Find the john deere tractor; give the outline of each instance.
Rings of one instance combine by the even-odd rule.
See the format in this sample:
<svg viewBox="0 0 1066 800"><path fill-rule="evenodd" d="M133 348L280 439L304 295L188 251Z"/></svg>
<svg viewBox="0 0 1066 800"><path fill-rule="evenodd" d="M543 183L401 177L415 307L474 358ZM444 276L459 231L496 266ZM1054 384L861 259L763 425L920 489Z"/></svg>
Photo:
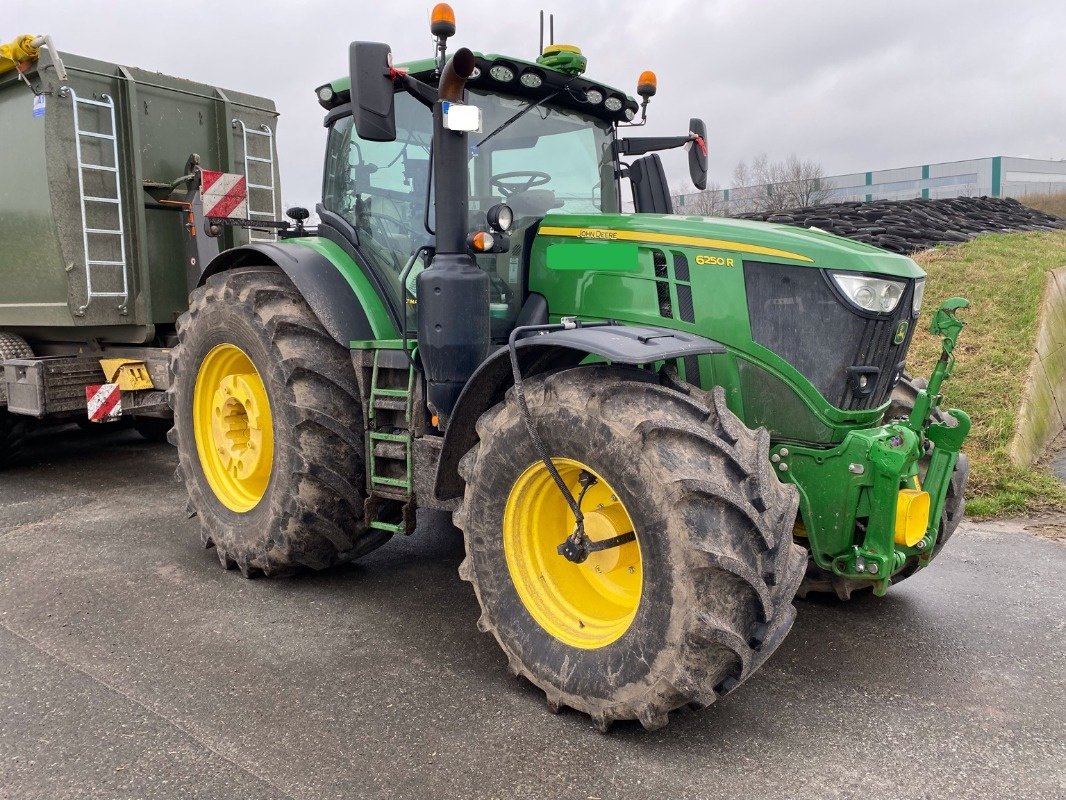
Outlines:
<svg viewBox="0 0 1066 800"><path fill-rule="evenodd" d="M512 670L544 691L550 709L577 708L604 730L619 719L658 729L676 708L707 706L745 681L778 647L793 624L797 591L884 593L894 584L928 565L960 521L967 467L959 451L970 424L963 411L938 409L965 300L947 300L930 320L944 353L927 384L906 377L906 356L923 301L924 274L912 260L822 232L753 222L674 215L658 150L687 146L693 182L706 185L705 127L697 119L678 137L634 137L656 88L652 73L641 75L637 99L585 76L586 59L574 46L550 45L534 60L446 48L456 26L449 7L434 11L435 57L397 66L387 44L356 42L350 46L350 75L317 88L328 133L318 228L304 227L307 210L291 209L296 224L278 239L229 249L207 264L179 326L170 393L181 472L206 545L246 576L287 574L355 559L414 529L416 507L450 510L466 541L460 577L472 584L482 611L478 627L496 638ZM636 213L621 210L627 180Z"/></svg>

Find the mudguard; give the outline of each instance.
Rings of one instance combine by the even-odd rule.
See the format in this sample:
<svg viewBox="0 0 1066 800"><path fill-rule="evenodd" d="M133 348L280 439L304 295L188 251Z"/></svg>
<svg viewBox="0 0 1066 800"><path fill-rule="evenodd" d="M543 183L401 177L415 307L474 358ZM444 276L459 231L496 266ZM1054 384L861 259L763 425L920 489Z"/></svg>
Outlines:
<svg viewBox="0 0 1066 800"><path fill-rule="evenodd" d="M224 251L211 261L200 277L199 286L214 274L238 267L273 264L283 271L296 287L331 337L347 349L353 340L374 340L398 338L396 328L383 301L363 272L340 247L328 240L317 237L307 237L277 243L259 242Z"/></svg>
<svg viewBox="0 0 1066 800"><path fill-rule="evenodd" d="M576 366L590 356L597 356L611 363L641 365L691 356L726 353L726 348L720 343L697 335L651 326L620 326L611 325L539 333L517 340L516 351L522 377ZM508 347L501 347L480 365L465 387L448 422L434 486L436 500L445 501L461 496L464 483L458 473L458 462L478 441L475 424L484 412L503 400L505 393L514 383Z"/></svg>

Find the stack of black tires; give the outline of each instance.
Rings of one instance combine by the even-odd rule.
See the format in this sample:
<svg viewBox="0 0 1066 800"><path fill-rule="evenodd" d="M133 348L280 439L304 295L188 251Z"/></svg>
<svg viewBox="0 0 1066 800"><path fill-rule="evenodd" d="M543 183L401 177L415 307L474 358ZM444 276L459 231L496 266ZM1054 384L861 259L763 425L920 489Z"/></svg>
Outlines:
<svg viewBox="0 0 1066 800"><path fill-rule="evenodd" d="M948 199L919 199L899 201L846 202L813 206L784 211L743 214L742 218L820 229L830 233L864 242L895 253L909 254L941 244L953 244L967 241L982 233L1007 232L1066 228L1066 220L1025 206L1016 200L985 197L961 197Z"/></svg>

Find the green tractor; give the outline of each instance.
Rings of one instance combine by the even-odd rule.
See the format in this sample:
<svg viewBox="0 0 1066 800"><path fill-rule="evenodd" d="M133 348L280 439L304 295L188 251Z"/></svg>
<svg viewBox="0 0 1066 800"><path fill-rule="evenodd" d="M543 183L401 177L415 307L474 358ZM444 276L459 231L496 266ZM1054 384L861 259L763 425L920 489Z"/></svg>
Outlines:
<svg viewBox="0 0 1066 800"><path fill-rule="evenodd" d="M931 320L945 353L927 384L906 377L905 359L923 298L924 274L912 260L821 232L753 222L673 215L658 150L687 146L693 181L703 188L708 164L701 121L675 137L629 137L655 91L654 75L642 74L637 99L584 76L585 59L576 48L550 44L535 61L445 48L455 24L448 7L438 7L433 18L437 57L394 67L388 45L356 41L350 47L350 76L317 89L328 132L318 229L305 229L306 209L289 210L296 224L278 240L227 249L207 265L178 328L170 392L180 469L206 545L246 576L287 574L355 559L414 529L416 507L450 510L466 541L460 577L472 583L482 611L477 627L497 638L512 671L543 690L552 711L566 706L588 714L602 731L620 719L660 728L674 709L707 706L745 681L780 645L794 621L796 592L885 593L892 584L928 565L961 520L967 466L959 451L970 424L964 412L938 410L941 382L950 374L963 299L947 301ZM630 182L637 213L622 213L622 178Z"/></svg>

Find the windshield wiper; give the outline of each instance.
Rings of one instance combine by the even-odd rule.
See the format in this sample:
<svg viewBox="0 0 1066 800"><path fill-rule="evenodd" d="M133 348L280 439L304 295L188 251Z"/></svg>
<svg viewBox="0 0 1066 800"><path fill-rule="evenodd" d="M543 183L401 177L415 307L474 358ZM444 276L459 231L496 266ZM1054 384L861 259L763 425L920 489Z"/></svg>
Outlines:
<svg viewBox="0 0 1066 800"><path fill-rule="evenodd" d="M535 103L526 106L504 122L474 146L479 148L496 135L504 130L528 112L551 100L561 93L566 87L562 88L544 97Z"/></svg>

